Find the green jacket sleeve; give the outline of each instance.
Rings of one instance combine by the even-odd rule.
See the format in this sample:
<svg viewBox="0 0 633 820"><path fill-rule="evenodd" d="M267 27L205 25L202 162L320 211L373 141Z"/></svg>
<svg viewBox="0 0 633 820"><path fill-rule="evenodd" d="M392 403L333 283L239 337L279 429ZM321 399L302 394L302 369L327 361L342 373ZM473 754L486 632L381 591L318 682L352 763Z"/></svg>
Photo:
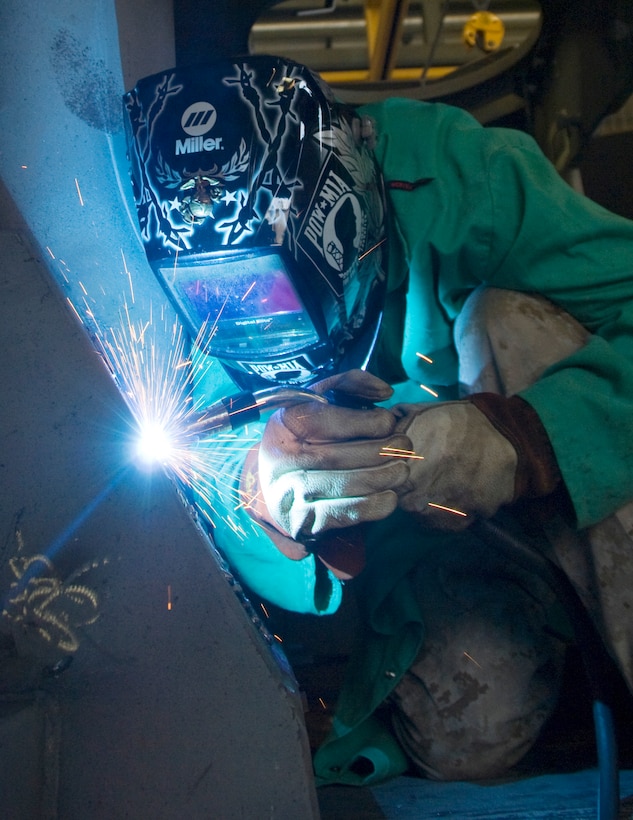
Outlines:
<svg viewBox="0 0 633 820"><path fill-rule="evenodd" d="M593 334L587 346L550 368L538 382L520 394L535 409L548 433L581 529L603 519L633 497L633 222L614 215L573 190L560 178L530 136L513 130L481 127L468 113L447 106L399 99L364 107L376 121L378 136L377 155L387 182L393 227L390 252L390 299L401 292L406 277L406 320L400 330L403 364L410 380L429 383L453 350L452 326L470 292L481 284L543 295L569 313ZM416 350L430 355L435 363L426 374ZM443 374L435 384L450 384L456 372Z"/></svg>
<svg viewBox="0 0 633 820"><path fill-rule="evenodd" d="M520 394L534 407L548 432L567 488L574 504L578 525L584 527L600 521L633 497L633 223L611 214L567 186L531 144L520 146L515 157L497 149L490 158L490 192L493 222L498 238L491 253L489 284L541 293L572 315L593 334L585 347L550 368L539 381Z"/></svg>
<svg viewBox="0 0 633 820"><path fill-rule="evenodd" d="M233 572L256 595L284 609L304 613L324 615L336 611L342 599L342 583L311 554L301 560L291 560L282 554L248 512L248 498L244 497L240 485L241 473L246 454L260 439L263 426L261 421L237 432L208 438L196 444L194 456L194 479L191 484L193 498L214 543L226 559ZM194 374L194 401L199 409L237 390L217 363L205 362L204 354L194 354L192 367Z"/></svg>

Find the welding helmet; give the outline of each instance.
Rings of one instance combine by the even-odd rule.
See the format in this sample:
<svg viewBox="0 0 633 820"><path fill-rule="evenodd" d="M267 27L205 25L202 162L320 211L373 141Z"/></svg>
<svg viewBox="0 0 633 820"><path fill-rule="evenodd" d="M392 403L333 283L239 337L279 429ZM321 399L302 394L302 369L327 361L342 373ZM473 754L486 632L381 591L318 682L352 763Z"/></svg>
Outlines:
<svg viewBox="0 0 633 820"><path fill-rule="evenodd" d="M375 341L383 305L385 282L385 225L382 180L358 113L336 101L329 87L305 67L283 58L260 56L221 60L204 67L171 69L141 80L125 97L131 172L141 234L149 263L199 347L220 361L240 388L251 389L276 383L305 385L329 373L364 366Z"/></svg>

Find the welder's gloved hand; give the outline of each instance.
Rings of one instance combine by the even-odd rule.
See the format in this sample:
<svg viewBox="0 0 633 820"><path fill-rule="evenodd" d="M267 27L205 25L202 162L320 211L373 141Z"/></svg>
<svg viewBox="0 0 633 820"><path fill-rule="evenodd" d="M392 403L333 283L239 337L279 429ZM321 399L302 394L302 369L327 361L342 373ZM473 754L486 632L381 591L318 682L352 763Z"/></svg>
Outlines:
<svg viewBox="0 0 633 820"><path fill-rule="evenodd" d="M502 507L523 498L537 498L553 492L561 478L551 445L543 427L534 410L518 396L509 398L489 393L480 393L461 401L433 404L401 404L392 409L400 417L396 429L409 437L416 455L409 460L410 475L407 482L399 488L399 507L420 516L423 522L434 528L456 531L466 528L478 517L490 518Z"/></svg>
<svg viewBox="0 0 633 820"><path fill-rule="evenodd" d="M284 534L301 541L336 529L384 518L397 508L396 490L407 480L409 471L405 460L388 455L396 449L408 448L411 444L405 435L395 433L396 417L384 408L363 409L312 402L279 410L268 420L258 454L258 483L266 509L260 515ZM392 390L388 384L364 371L354 370L325 379L311 388L322 394L333 390L341 396L372 403L390 398Z"/></svg>

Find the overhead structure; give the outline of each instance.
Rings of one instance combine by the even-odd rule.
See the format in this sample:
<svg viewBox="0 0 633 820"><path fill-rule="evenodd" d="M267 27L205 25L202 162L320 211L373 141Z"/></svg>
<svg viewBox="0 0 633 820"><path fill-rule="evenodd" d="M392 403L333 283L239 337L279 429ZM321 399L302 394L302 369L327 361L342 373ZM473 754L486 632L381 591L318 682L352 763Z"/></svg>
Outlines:
<svg viewBox="0 0 633 820"><path fill-rule="evenodd" d="M583 149L603 118L619 109L633 91L633 7L622 0L583 0L572 5L564 0L355 0L324 4L317 0L288 0L278 3L265 2L249 35L249 46L252 51L282 54L308 63L336 87L340 97L355 104L395 95L448 102L467 109L485 125L511 119L510 124L530 131L562 174L580 159Z"/></svg>

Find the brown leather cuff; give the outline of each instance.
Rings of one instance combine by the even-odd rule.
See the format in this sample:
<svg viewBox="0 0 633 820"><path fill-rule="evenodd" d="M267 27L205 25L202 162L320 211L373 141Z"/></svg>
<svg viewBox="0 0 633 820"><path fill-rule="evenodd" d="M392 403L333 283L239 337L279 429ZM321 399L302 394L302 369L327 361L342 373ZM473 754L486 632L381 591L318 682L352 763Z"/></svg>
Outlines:
<svg viewBox="0 0 633 820"><path fill-rule="evenodd" d="M308 544L308 548L341 580L348 580L357 576L365 566L365 547L364 524L356 525L327 531L316 539Z"/></svg>
<svg viewBox="0 0 633 820"><path fill-rule="evenodd" d="M506 437L515 448L518 455L518 464L516 476L514 501L521 499L534 499L549 495L555 491L563 481L550 440L540 419L535 410L519 396L506 397L492 393L478 393L467 397L488 419L499 432Z"/></svg>

